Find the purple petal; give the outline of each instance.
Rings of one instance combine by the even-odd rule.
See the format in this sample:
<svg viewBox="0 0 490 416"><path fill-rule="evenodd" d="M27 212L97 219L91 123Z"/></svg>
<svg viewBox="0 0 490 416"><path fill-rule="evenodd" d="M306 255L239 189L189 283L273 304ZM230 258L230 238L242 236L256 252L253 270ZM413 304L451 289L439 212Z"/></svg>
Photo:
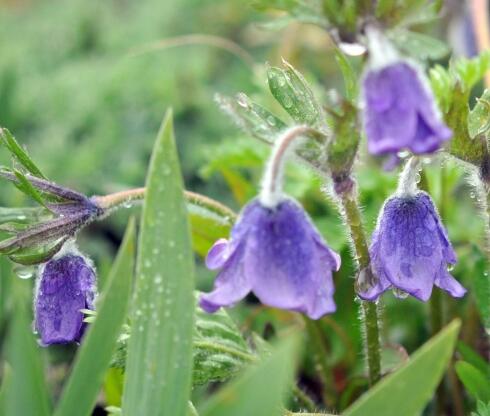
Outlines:
<svg viewBox="0 0 490 416"><path fill-rule="evenodd" d="M235 251L216 278L213 291L209 293L201 295L200 304L201 308L207 312L212 313L222 307L231 306L246 296L251 291L251 284L244 273L243 262L244 245L242 243Z"/></svg>
<svg viewBox="0 0 490 416"><path fill-rule="evenodd" d="M462 297L466 294L467 290L450 274L444 266L442 266L438 275L435 280L435 285L442 289L446 291L452 296L458 298Z"/></svg>
<svg viewBox="0 0 490 416"><path fill-rule="evenodd" d="M206 258L205 262L207 269L213 270L221 268L226 262L230 256L230 246L229 241L223 238L216 241L209 251Z"/></svg>

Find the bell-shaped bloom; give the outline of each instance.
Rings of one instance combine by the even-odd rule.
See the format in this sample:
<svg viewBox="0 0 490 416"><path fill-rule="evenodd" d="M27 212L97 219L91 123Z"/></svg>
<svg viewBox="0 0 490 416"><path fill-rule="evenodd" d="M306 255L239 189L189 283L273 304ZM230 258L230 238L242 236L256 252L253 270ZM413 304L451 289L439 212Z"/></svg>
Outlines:
<svg viewBox="0 0 490 416"><path fill-rule="evenodd" d="M35 327L43 345L59 344L78 342L81 338L85 329L83 309L94 309L94 301L96 290L96 275L92 266L85 258L78 254L67 254L54 258L41 267L36 288L35 309Z"/></svg>
<svg viewBox="0 0 490 416"><path fill-rule="evenodd" d="M365 284L358 293L361 298L368 300L374 300L390 287L411 295L422 301L427 301L430 297L434 285L446 291L454 297L462 297L467 291L451 275L448 271L448 265L456 264L456 256L444 227L429 195L424 192L419 192L414 195L404 196L394 196L387 200L380 215L370 248L371 264L374 280Z"/></svg>
<svg viewBox="0 0 490 416"><path fill-rule="evenodd" d="M368 151L375 155L391 153L396 153L402 150L409 150L415 154L427 154L438 150L443 143L451 138L453 132L443 123L432 94L422 73L410 63L403 61L395 61L394 63L367 71L363 80L364 127L368 142Z"/></svg>
<svg viewBox="0 0 490 416"><path fill-rule="evenodd" d="M207 267L211 269L221 269L216 279L213 292L201 296L200 305L204 310L211 313L223 306L231 306L246 296L249 292L253 292L262 303L274 307L301 312L314 319L335 311L333 296L334 291L332 271L340 268L340 256L328 247L300 205L292 199L284 199L272 208L265 207L259 200L254 200L247 205L233 228L230 241L223 239L216 242L209 252L206 261Z"/></svg>

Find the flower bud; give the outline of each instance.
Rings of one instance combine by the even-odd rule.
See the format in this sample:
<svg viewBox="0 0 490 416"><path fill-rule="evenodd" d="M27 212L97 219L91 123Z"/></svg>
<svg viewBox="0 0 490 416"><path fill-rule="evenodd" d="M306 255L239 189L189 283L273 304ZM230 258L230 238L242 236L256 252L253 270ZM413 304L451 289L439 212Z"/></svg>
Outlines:
<svg viewBox="0 0 490 416"><path fill-rule="evenodd" d="M39 273L36 290L35 303L35 328L43 345L60 344L80 341L85 328L83 309L94 310L94 301L96 294L96 274L91 262L76 251L68 251L52 259L39 267Z"/></svg>

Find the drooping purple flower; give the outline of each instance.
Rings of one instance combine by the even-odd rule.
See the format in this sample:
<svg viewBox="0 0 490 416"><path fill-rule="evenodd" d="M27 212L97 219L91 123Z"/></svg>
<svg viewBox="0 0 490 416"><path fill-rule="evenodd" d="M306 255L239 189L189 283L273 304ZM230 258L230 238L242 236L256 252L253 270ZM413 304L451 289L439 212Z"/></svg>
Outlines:
<svg viewBox="0 0 490 416"><path fill-rule="evenodd" d="M443 122L435 104L434 98L420 72L412 65L404 61L395 61L395 62L377 69L368 70L363 80L364 126L367 137L369 152L376 155L397 152L408 149L415 154L422 154L431 153L439 149L443 142L451 138L452 132Z"/></svg>
<svg viewBox="0 0 490 416"><path fill-rule="evenodd" d="M51 260L41 267L36 289L35 308L35 327L40 336L42 345L61 344L79 341L83 334L85 326L83 321L84 315L82 309L94 310L94 301L96 290L96 278L95 271L86 259L78 254L66 254Z"/></svg>
<svg viewBox="0 0 490 416"><path fill-rule="evenodd" d="M203 309L211 313L223 306L231 306L252 292L265 304L270 306L304 313L314 320L324 315L336 311L333 296L334 291L332 271L340 268L340 256L326 245L319 233L298 203L291 199L284 199L272 208L265 207L259 200L254 200L246 206L232 231L230 240L219 239L208 253L206 264L209 269L221 269L216 279L214 289L211 293L201 295L200 304Z"/></svg>
<svg viewBox="0 0 490 416"><path fill-rule="evenodd" d="M367 300L374 300L389 288L394 288L411 295L422 301L427 301L430 297L434 285L446 291L454 297L461 297L466 293L466 289L451 276L447 269L448 265L456 264L456 256L444 227L429 195L420 191L414 195L402 196L394 196L387 200L378 220L377 226L372 238L372 242L370 247L371 265L376 281L366 285L359 292L360 297Z"/></svg>

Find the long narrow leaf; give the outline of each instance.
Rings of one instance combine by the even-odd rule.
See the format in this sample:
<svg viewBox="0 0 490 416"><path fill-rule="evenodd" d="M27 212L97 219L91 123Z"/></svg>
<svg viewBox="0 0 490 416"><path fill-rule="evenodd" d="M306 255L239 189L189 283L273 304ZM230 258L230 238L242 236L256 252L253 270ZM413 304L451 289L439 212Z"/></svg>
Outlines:
<svg viewBox="0 0 490 416"><path fill-rule="evenodd" d="M271 355L264 359L260 364L249 369L237 380L213 396L204 404L199 412L199 416L271 416L283 414L282 402L287 391L293 382L299 342L298 337L293 335L287 339L274 350Z"/></svg>
<svg viewBox="0 0 490 416"><path fill-rule="evenodd" d="M192 372L192 342L194 315L194 264L181 175L173 134L172 114L168 112L162 124L154 149L147 179L147 192L144 204L138 250L134 306L132 318L132 335L129 342L123 401L123 415L183 416L187 414Z"/></svg>
<svg viewBox="0 0 490 416"><path fill-rule="evenodd" d="M425 344L414 354L406 365L380 382L357 401L343 414L347 416L364 416L368 415L385 416L412 416L419 415L431 398L448 364L452 354L460 327L460 321L454 321L441 332Z"/></svg>
<svg viewBox="0 0 490 416"><path fill-rule="evenodd" d="M118 255L113 266L104 292L99 299L99 309L95 322L91 324L78 355L71 375L65 388L56 411L55 416L87 416L91 414L94 405L112 356L121 327L126 317L134 266L135 240L135 228L134 223L131 219Z"/></svg>
<svg viewBox="0 0 490 416"><path fill-rule="evenodd" d="M22 301L18 300L16 306L10 326L9 337L7 343L7 357L12 369L12 376L6 392L6 415L39 416L50 416L50 402L47 387L45 383L43 368L39 349L32 333L31 324L28 319L24 301L22 298Z"/></svg>

